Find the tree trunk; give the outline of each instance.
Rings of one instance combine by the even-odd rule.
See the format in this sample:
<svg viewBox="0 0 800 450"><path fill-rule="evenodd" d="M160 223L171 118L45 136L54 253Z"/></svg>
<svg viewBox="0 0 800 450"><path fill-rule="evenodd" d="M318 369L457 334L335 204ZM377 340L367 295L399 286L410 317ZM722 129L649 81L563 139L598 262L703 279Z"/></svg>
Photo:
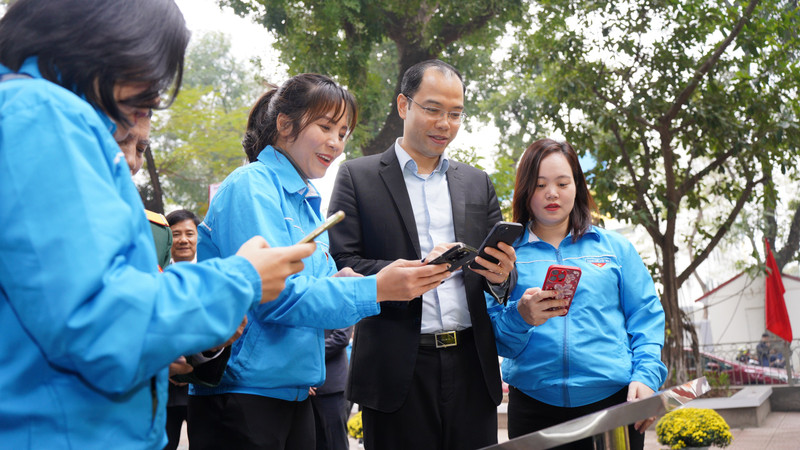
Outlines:
<svg viewBox="0 0 800 450"><path fill-rule="evenodd" d="M782 270L785 265L797 258L800 247L800 202L794 211L790 226L789 232L785 239L784 246L778 251L775 236L771 237L770 241L775 250L774 254L777 266ZM767 211L765 216L775 222L775 209L771 211Z"/></svg>
<svg viewBox="0 0 800 450"><path fill-rule="evenodd" d="M772 246L774 255L778 268L782 270L784 266L795 259L800 249L800 203L798 203L793 212L788 233L785 238L784 245L779 251L777 247L778 228L776 212L777 194L775 191L774 183L771 172L773 168L772 164L762 162L762 166L766 168L763 173L764 179L763 184L767 199L763 202L764 208L762 215L764 223L763 228L764 237L768 239ZM756 250L761 246L755 246Z"/></svg>
<svg viewBox="0 0 800 450"><path fill-rule="evenodd" d="M665 344L662 351L662 359L665 363L669 371L667 385L674 385L681 384L688 379L685 365L685 361L683 353L684 341L683 337L684 327L682 316L678 301L678 294L677 277L675 265L675 248L671 240L665 240L662 250L662 282L664 289L661 300L665 313L666 324L665 337Z"/></svg>
<svg viewBox="0 0 800 450"><path fill-rule="evenodd" d="M392 100L391 109L385 120L380 132L361 149L363 156L378 154L386 150L395 142L397 138L403 136L403 127L404 123L397 113L397 102L396 98L399 93L399 85Z"/></svg>
<svg viewBox="0 0 800 450"><path fill-rule="evenodd" d="M139 191L146 209L157 213L164 214L164 208L163 193L153 155L150 146L148 146L145 151L146 165L150 180L150 185L151 189L147 190L149 195L146 195L144 190Z"/></svg>
<svg viewBox="0 0 800 450"><path fill-rule="evenodd" d="M386 150L395 142L397 138L402 136L404 123L397 113L397 97L400 93L400 89L403 76L408 68L417 63L431 59L436 58L437 55L433 54L429 51L420 47L416 44L404 43L397 42L399 58L399 72L390 111L386 118L383 126L378 134L361 149L364 156L381 153Z"/></svg>

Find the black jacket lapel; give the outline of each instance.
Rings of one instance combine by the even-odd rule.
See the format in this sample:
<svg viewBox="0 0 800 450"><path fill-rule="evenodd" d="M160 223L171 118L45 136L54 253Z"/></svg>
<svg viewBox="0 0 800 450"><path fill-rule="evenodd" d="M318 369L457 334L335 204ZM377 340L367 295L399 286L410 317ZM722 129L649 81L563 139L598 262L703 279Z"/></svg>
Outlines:
<svg viewBox="0 0 800 450"><path fill-rule="evenodd" d="M454 231L456 241L461 242L465 242L466 210L465 206L466 202L466 191L470 187L466 186L457 169L457 165L451 159L450 166L446 172L451 201L451 205L453 217Z"/></svg>
<svg viewBox="0 0 800 450"><path fill-rule="evenodd" d="M395 153L394 144L388 150L383 153L381 160L382 166L380 170L380 175L386 185L389 192L402 219L405 230L414 246L417 256L421 258L419 239L412 206L410 201L401 169Z"/></svg>

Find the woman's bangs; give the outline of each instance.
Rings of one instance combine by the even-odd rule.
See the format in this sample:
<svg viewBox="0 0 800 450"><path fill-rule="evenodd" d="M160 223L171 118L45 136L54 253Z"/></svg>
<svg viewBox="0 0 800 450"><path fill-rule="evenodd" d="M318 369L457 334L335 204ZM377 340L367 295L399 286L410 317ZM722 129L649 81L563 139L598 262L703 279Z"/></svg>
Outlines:
<svg viewBox="0 0 800 450"><path fill-rule="evenodd" d="M343 117L347 117L348 125L348 130L347 134L349 135L355 127L356 115L355 103L347 91L335 85L319 85L311 96L310 106L307 116L307 123L303 124L303 128L312 121L327 117L334 122L340 121Z"/></svg>

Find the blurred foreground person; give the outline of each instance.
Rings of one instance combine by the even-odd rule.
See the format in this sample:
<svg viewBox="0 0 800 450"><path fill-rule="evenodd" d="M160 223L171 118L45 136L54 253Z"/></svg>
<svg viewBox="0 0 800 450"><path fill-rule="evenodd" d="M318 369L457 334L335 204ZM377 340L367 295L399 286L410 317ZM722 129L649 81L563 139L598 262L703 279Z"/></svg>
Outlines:
<svg viewBox="0 0 800 450"><path fill-rule="evenodd" d="M125 127L125 124L120 124L120 132L115 135L120 138L117 142L128 164L132 176L136 175L142 167L144 160L144 154L150 144L150 134L152 109L147 114L137 118L135 125L131 127ZM171 249L173 238L167 219L161 214L149 210L145 210L146 217L150 223L156 250L156 256L159 269L162 270L170 263Z"/></svg>
<svg viewBox="0 0 800 450"><path fill-rule="evenodd" d="M124 157L118 145L172 85L174 98L180 85L183 57L189 36L182 15L172 0L130 0L118 3L101 0L17 0L0 21L0 222L4 225L0 237L0 352L8 356L0 376L0 442L7 448L108 448L161 449L167 442L164 431L167 367L176 357L219 345L233 334L248 308L278 296L287 276L302 269L302 258L312 253L314 245L270 250L262 238L251 239L234 257L171 268L159 274L151 231Z"/></svg>

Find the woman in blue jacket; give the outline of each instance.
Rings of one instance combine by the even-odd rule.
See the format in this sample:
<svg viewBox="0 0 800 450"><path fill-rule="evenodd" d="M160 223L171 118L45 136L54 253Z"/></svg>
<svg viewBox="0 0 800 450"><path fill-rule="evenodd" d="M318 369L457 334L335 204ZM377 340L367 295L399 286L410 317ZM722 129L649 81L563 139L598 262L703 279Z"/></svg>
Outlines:
<svg viewBox="0 0 800 450"><path fill-rule="evenodd" d="M173 83L177 93L188 35L182 15L172 0L17 0L0 20L0 289L0 352L4 360L0 374L0 448L89 449L93 448L160 449L166 444L165 419L168 365L180 355L195 353L224 342L234 331L249 307L278 296L286 276L301 269L301 259L315 248L266 249L262 238L243 247L237 256L196 265L174 265L159 273L151 230L124 156L113 135L121 141Z"/></svg>
<svg viewBox="0 0 800 450"><path fill-rule="evenodd" d="M321 385L325 379L324 330L349 327L362 318L380 313L378 302L386 300L410 300L435 287L449 274L444 266L425 265L419 261L395 261L374 276L361 277L348 268L338 272L329 251L328 234L324 233L316 238L317 250L305 263L304 271L287 279L285 289L276 301L257 307L248 314L248 324L241 338L234 343L227 369L219 386L212 388L192 385L189 409L189 433L193 448L223 448L314 449L315 432L312 406L308 398L309 388ZM263 95L251 110L243 145L250 163L232 172L220 186L199 229L198 260L229 255L251 234L258 234L274 245L292 245L322 223L320 195L310 180L322 177L335 159L342 154L346 141L357 121L357 109L353 95L326 76L301 73Z"/></svg>
<svg viewBox="0 0 800 450"><path fill-rule="evenodd" d="M511 438L530 433L619 403L649 396L665 381L666 369L660 358L664 337L664 314L650 274L632 244L618 234L592 225L591 212L595 208L575 151L569 143L544 139L535 142L525 150L518 166L513 207L514 221L525 224L526 231L516 243L518 282L506 305L500 305L490 296L487 300L495 331L499 355L505 358L502 364L503 379L509 384L508 431ZM582 275L570 307L566 313L567 300L556 298L556 291L541 291L548 267L555 264L579 267ZM631 445L642 449L644 429L651 423L650 419L630 426ZM591 439L571 444L569 448L592 448Z"/></svg>

